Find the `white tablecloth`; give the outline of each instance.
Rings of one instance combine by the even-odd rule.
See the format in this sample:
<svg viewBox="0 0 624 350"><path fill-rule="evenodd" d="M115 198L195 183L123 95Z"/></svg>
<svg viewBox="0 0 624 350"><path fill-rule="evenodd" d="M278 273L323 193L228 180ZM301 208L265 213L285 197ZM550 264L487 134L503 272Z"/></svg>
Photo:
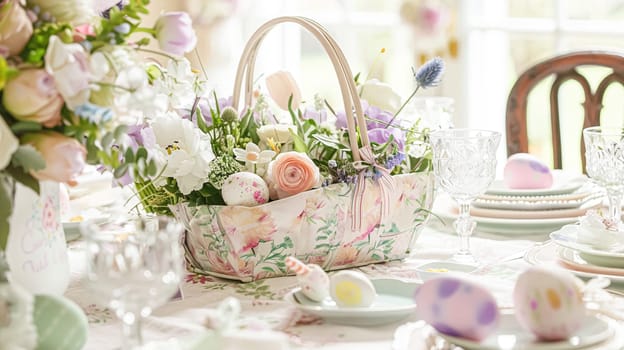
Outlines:
<svg viewBox="0 0 624 350"><path fill-rule="evenodd" d="M392 349L397 328L407 323L418 321L413 316L399 323L378 327L352 327L326 323L321 319L303 314L282 300L283 296L296 286L296 279L292 277L267 279L246 284L188 273L182 286L183 299L170 302L155 311L144 323L144 338L149 341L162 341L173 337L188 338L204 332L206 320L220 302L228 296L233 296L241 300L242 315L237 327L244 329L268 327L288 335L290 348L350 349ZM508 257L519 257L536 242L528 240L506 239L499 240L474 236L471 241L474 254L487 265L475 273L480 282L488 286L498 299L500 306L511 306L511 298L515 277L529 265L521 258L509 261ZM111 349L119 346L120 325L113 313L105 307L98 305L86 288L84 281L84 268L83 241L70 242L70 255L72 270L72 280L66 296L78 303L87 313L90 324L90 333L86 349ZM436 228L426 227L419 238L413 256L404 261L366 266L360 269L372 277L395 277L410 281L420 280L416 267L430 261L448 259L458 244L457 236L440 232L450 227L442 228L436 223ZM617 348L616 345L603 345L595 348Z"/></svg>

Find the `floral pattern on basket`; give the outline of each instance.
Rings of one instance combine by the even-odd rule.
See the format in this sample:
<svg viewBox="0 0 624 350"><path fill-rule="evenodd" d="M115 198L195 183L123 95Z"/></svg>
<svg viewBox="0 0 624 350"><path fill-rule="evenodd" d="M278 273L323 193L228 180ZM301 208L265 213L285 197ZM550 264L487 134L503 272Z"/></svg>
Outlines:
<svg viewBox="0 0 624 350"><path fill-rule="evenodd" d="M254 207L230 206L201 206L191 207L185 204L177 205L171 209L186 226L187 232L183 240L189 268L195 272L248 281L288 274L284 261L286 256L295 256L305 262L319 264L327 271L404 258L408 255L428 216L433 200L433 175L429 173L414 173L394 176L397 186L397 193L391 207L391 215L380 223L381 194L378 186L371 179L363 200L364 223L359 230L352 230L350 209L353 195L353 185L341 183L306 192L277 201Z"/></svg>

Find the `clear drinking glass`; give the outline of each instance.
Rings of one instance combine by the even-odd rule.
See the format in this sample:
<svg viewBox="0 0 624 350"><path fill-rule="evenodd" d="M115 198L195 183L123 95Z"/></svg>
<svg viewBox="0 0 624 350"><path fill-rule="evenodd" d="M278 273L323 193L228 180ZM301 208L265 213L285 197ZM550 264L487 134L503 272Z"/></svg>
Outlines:
<svg viewBox="0 0 624 350"><path fill-rule="evenodd" d="M586 165L586 172L596 183L606 189L609 201L609 217L618 228L622 231L621 208L621 204L624 193L624 128L614 127L602 127L598 126L584 129L583 132L585 147Z"/></svg>
<svg viewBox="0 0 624 350"><path fill-rule="evenodd" d="M433 167L437 184L457 202L459 209L459 215L454 225L460 240L460 248L452 258L459 263L476 264L477 262L470 250L469 239L476 225L475 221L470 217L470 204L479 195L485 192L495 178L496 166L496 150L500 141L501 134L493 131L470 129L449 129L433 132L430 136L433 154Z"/></svg>
<svg viewBox="0 0 624 350"><path fill-rule="evenodd" d="M166 303L178 290L183 270L183 260L179 243L179 238L184 228L170 217L149 215L141 216L122 216L103 223L86 222L80 227L86 241L87 281L89 290L97 300L107 304L116 314L122 322L123 329L122 338L122 349L132 349L142 344L141 327L142 318L148 316L154 308Z"/></svg>

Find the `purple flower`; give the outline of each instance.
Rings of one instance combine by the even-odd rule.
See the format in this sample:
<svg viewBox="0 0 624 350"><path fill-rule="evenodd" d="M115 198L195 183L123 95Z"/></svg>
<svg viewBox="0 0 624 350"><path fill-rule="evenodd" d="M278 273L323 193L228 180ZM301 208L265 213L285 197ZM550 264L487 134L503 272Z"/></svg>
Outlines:
<svg viewBox="0 0 624 350"><path fill-rule="evenodd" d="M231 96L227 98L218 98L217 103L218 101L219 110L223 111L222 110L227 107L234 107L233 104L233 97Z"/></svg>
<svg viewBox="0 0 624 350"><path fill-rule="evenodd" d="M327 111L325 110L321 110L319 111L311 107L307 107L302 116L306 120L310 119L314 120L317 124L321 124L327 120ZM344 120L345 126L346 128L346 120Z"/></svg>
<svg viewBox="0 0 624 350"><path fill-rule="evenodd" d="M372 130L378 128L385 128L392 119L393 115L386 111L384 111L379 108L375 106L369 105L365 110L365 114L367 118L367 129Z"/></svg>
<svg viewBox="0 0 624 350"><path fill-rule="evenodd" d="M374 142L378 144L383 144L387 143L391 135L393 136L393 141L397 146L401 153L404 149L405 137L403 131L399 129L393 128L387 128L378 128L372 129L368 131L368 136L371 142Z"/></svg>

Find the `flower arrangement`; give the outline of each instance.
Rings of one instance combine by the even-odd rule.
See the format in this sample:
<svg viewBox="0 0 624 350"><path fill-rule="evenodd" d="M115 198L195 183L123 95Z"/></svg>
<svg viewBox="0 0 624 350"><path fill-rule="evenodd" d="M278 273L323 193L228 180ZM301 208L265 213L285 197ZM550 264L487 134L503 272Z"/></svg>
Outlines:
<svg viewBox="0 0 624 350"><path fill-rule="evenodd" d="M74 185L85 164L99 164L118 169L127 161L121 153L128 125L133 125L160 107L161 91L170 81L155 78L160 74L155 66L146 64L146 60L139 55L140 51L156 52L146 49L151 37L156 38L165 56L180 55L193 49L196 42L189 15L182 13L162 13L153 27L142 27L142 16L148 13L147 7L149 0L108 1L2 0L0 6L0 149L0 251L5 247L9 231L8 222L12 209L14 185L18 182L38 192L40 180L47 180ZM155 174L155 162L139 154L132 159L149 174ZM193 79L185 75L183 59L175 58L179 65L171 66L178 78L186 80L180 85L192 84ZM174 101L183 104L187 101Z"/></svg>
<svg viewBox="0 0 624 350"><path fill-rule="evenodd" d="M346 120L350 115L331 106L317 95L312 104L304 104L296 80L289 72L281 71L267 76L265 80L267 93L256 90L253 105L240 110L232 105L232 98L218 98L214 92L207 95L193 94L184 99L194 101L186 109L173 105L137 127L132 134L132 146L128 150L117 176L132 177L142 204L147 211L171 215L171 206L186 202L189 206L209 205L254 206L296 195L305 191L337 183L354 183L361 172L368 178L378 180L384 172L390 175L428 171L432 168L427 137L430 127L421 121L402 117L401 112L420 88L428 88L439 83L444 67L442 59L434 58L413 73L417 87L405 102L389 85L376 80L359 81L359 75L354 78L358 85L375 162L355 161L351 149ZM146 159L155 163L156 170L147 175L145 167L137 166L134 155L147 155ZM178 69L165 69L156 84L169 80L168 73ZM177 89L171 89L168 94L175 94Z"/></svg>

